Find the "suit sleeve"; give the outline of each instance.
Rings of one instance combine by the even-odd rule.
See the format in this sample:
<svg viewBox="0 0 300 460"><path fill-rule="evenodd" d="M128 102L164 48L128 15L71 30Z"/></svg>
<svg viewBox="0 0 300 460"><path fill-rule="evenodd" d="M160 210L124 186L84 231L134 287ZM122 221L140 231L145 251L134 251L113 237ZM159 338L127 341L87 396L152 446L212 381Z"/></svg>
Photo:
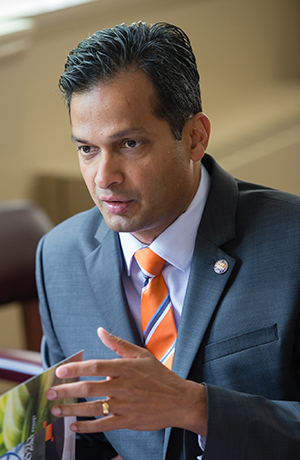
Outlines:
<svg viewBox="0 0 300 460"><path fill-rule="evenodd" d="M185 459L217 460L299 460L300 450L300 402L282 401L272 401L259 396L246 394L211 385L206 385L208 400L208 430L204 452L200 450L198 436L185 430L184 440Z"/></svg>
<svg viewBox="0 0 300 460"><path fill-rule="evenodd" d="M245 394L229 390L212 385L207 385L208 405L208 435L203 460L218 459L227 460L238 459L251 460L255 459L260 460L298 460L300 453L300 402L280 401L271 401L259 396Z"/></svg>
<svg viewBox="0 0 300 460"><path fill-rule="evenodd" d="M45 237L43 237L38 246L36 258L36 278L39 297L41 319L43 328L43 336L41 346L41 351L43 366L45 369L61 361L66 358L56 336L51 319L51 310L47 298L47 291L43 271L43 248ZM109 460L115 457L118 454L101 432L96 434L86 435L77 435L76 440L76 460L94 459L103 460Z"/></svg>
<svg viewBox="0 0 300 460"><path fill-rule="evenodd" d="M45 369L52 366L66 358L57 339L51 318L51 312L48 304L46 284L44 279L43 260L43 248L46 235L40 241L37 248L36 259L36 279L39 301L39 306L43 332L43 336L41 346L41 350L43 366Z"/></svg>
<svg viewBox="0 0 300 460"><path fill-rule="evenodd" d="M287 400L273 400L258 395L245 393L231 389L227 389L216 384L206 383L208 411L208 430L204 452L199 448L198 435L185 431L185 459L199 458L206 460L254 460L299 460L300 456L300 392L293 391L293 400L287 396ZM300 339L299 328L296 329L293 361L291 359L292 373L297 381L300 376ZM257 374L253 373L253 378L257 378Z"/></svg>

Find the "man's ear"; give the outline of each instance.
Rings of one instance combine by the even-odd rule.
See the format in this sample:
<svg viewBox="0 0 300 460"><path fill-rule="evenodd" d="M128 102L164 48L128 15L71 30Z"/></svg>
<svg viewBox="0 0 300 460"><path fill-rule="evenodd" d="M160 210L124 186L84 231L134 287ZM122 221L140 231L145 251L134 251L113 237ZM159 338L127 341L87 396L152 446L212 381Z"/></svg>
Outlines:
<svg viewBox="0 0 300 460"><path fill-rule="evenodd" d="M203 112L199 112L191 117L187 122L187 127L189 132L190 138L190 157L194 162L199 161L203 158L207 148L209 140L211 128L211 124L209 119Z"/></svg>

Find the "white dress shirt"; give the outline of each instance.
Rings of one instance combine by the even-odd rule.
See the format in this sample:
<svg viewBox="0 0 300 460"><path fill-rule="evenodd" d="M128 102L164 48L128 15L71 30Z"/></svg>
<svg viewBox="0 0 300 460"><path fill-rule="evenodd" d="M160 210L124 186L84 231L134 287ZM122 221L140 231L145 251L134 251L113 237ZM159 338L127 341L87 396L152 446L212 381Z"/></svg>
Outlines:
<svg viewBox="0 0 300 460"><path fill-rule="evenodd" d="M166 260L162 273L170 294L176 326L178 327L180 319L190 272L190 268L194 250L196 236L203 212L210 187L211 177L203 165L201 166L201 179L196 193L192 201L186 211L182 214L148 246L157 254L161 257ZM119 233L120 241L125 261L126 267L122 274L123 283L130 310L141 337L142 339L141 316L140 309L141 295L143 283L143 275L134 257L134 253L138 250L147 246L139 241L130 233ZM199 436L199 443L201 448L204 448L205 440Z"/></svg>

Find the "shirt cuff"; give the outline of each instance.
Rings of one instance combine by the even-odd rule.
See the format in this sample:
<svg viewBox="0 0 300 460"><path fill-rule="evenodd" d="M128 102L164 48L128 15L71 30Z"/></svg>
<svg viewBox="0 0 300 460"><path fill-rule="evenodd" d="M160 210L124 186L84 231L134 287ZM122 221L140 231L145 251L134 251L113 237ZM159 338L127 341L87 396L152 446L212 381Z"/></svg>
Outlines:
<svg viewBox="0 0 300 460"><path fill-rule="evenodd" d="M202 435L198 435L198 442L199 446L203 451L203 453L205 448L206 442L206 438L201 436ZM203 454L202 455L197 457L197 460L202 460Z"/></svg>

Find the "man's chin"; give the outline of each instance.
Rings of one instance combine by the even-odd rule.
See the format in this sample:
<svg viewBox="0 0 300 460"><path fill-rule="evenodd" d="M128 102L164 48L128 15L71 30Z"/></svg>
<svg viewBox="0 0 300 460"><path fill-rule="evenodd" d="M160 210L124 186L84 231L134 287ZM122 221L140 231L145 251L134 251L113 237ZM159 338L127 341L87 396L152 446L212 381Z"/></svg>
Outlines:
<svg viewBox="0 0 300 460"><path fill-rule="evenodd" d="M106 224L112 231L117 232L130 232L134 231L134 227L135 227L130 220L122 216L109 216L108 217L106 213L101 212L103 217Z"/></svg>

